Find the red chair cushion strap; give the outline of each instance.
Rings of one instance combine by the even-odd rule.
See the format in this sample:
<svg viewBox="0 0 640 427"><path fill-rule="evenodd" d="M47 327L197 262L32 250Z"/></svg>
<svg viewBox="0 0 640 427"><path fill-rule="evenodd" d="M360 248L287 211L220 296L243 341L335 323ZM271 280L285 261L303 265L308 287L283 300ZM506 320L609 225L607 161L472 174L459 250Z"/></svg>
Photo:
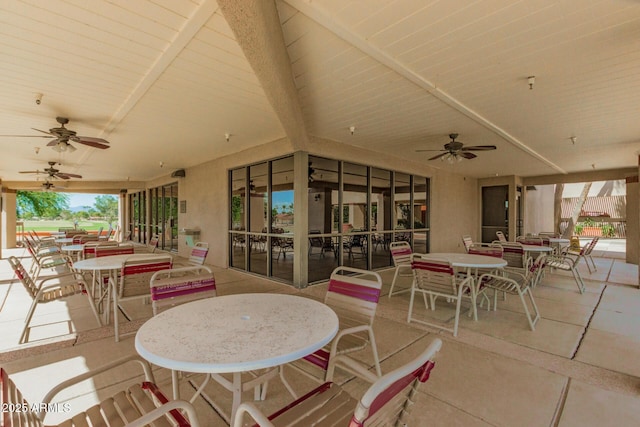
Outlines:
<svg viewBox="0 0 640 427"><path fill-rule="evenodd" d="M522 248L517 247L503 246L503 252L506 253L520 254L522 255L524 251L523 250Z"/></svg>
<svg viewBox="0 0 640 427"><path fill-rule="evenodd" d="M412 382L417 379L422 382L426 382L429 378L430 373L435 363L431 361L427 361L426 363L411 373L399 379L384 390L373 400L369 409L369 413L367 419L374 415L376 412L408 386Z"/></svg>
<svg viewBox="0 0 640 427"><path fill-rule="evenodd" d="M208 253L208 249L204 248L194 248L191 253L192 256L198 257L202 257L202 258L206 257L207 253Z"/></svg>
<svg viewBox="0 0 640 427"><path fill-rule="evenodd" d="M159 388L153 383L146 381L142 383L142 389L147 390L157 399L160 404L165 404L169 401ZM175 409L169 412L174 420L176 421L179 427L190 427L189 421L183 416L179 410Z"/></svg>
<svg viewBox="0 0 640 427"><path fill-rule="evenodd" d="M371 302L377 303L379 299L380 289L378 289L343 281L331 279L329 284L328 291Z"/></svg>
<svg viewBox="0 0 640 427"><path fill-rule="evenodd" d="M160 286L155 286L151 288L151 297L154 301L201 292L212 290L216 290L215 278L208 278L206 279L202 279L182 282L175 284Z"/></svg>
<svg viewBox="0 0 640 427"><path fill-rule="evenodd" d="M437 263L433 263L428 261L412 261L412 269L426 270L436 272L445 273L453 275L454 273L453 268L450 266Z"/></svg>
<svg viewBox="0 0 640 427"><path fill-rule="evenodd" d="M475 254L480 255L491 256L501 258L503 254L503 252L501 248L486 248L478 249L470 248L468 252L470 254Z"/></svg>
<svg viewBox="0 0 640 427"><path fill-rule="evenodd" d="M119 248L107 249L95 251L97 257L98 256L102 256L121 255L134 254L134 250L132 246L127 248Z"/></svg>
<svg viewBox="0 0 640 427"><path fill-rule="evenodd" d="M146 264L132 265L124 266L122 269L122 275L128 275L148 273L172 268L171 262L167 261L166 262L162 262L150 263Z"/></svg>
<svg viewBox="0 0 640 427"><path fill-rule="evenodd" d="M330 352L325 350L321 349L313 353L304 357L304 359L326 371L328 367Z"/></svg>
<svg viewBox="0 0 640 427"><path fill-rule="evenodd" d="M392 256L398 256L407 255L411 255L412 253L412 249L410 248L394 248L396 249L392 249L391 252Z"/></svg>
<svg viewBox="0 0 640 427"><path fill-rule="evenodd" d="M330 381L321 385L315 389L297 399L279 410L268 417L269 420L272 420L308 399L314 396L325 392L331 388L332 384Z"/></svg>

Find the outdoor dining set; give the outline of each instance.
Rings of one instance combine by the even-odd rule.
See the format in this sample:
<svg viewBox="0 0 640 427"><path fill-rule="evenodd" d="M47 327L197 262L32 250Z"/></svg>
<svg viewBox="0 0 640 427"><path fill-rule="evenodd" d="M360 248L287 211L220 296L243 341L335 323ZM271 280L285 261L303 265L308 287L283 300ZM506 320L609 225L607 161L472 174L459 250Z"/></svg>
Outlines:
<svg viewBox="0 0 640 427"><path fill-rule="evenodd" d="M135 333L134 346L138 356L110 364L56 387L45 399L52 399L63 387L124 363L137 362L143 369L145 382L126 391L122 409L89 409L82 417L89 419L125 417L127 425L145 425L152 419L171 419L171 425L199 425L193 403L198 396L204 396L229 425L241 426L247 416L259 425L309 425L316 417L344 420L345 425L364 425L372 418L405 420L409 413L403 402L412 398L418 385L428 379L435 355L443 344L437 337L416 359L388 373L382 373L373 326L383 284L379 273L343 266L335 268L329 280L323 302L297 295L254 293L218 296L213 271L204 264L209 244L196 242L186 263L175 262L170 254L156 251L157 235L146 245L82 236L68 241L66 237L39 238L32 234L25 242L32 261L28 269L16 256L8 260L33 300L19 342L28 343L33 315L39 304L84 294L98 326L113 324L115 340ZM513 294L519 298L531 332L541 317L532 292L550 268L570 271L581 294L585 287L576 265L584 258L589 270L597 268L590 256L597 238L580 248L571 248L569 240L543 234L520 237L511 242L499 233L493 243L478 243L463 235L464 253L414 253L408 241L395 241L388 244L395 268L387 298L409 291L410 295L406 321L446 330L457 337L463 301L474 321L478 320L478 307L496 311L500 301ZM252 402L243 402L243 392L253 391L255 401L267 399L267 383L278 376L293 402L271 416L264 415ZM337 368L373 384L360 399L356 399L332 382ZM122 328L121 314L128 320L126 301L150 302L153 315L138 328ZM172 400L153 383L152 365L171 371ZM223 407L207 394L206 387L211 380L232 393L231 408ZM311 376L321 384L317 389L301 392L290 382L291 372ZM21 396L6 373L1 370L2 400L22 401ZM456 306L453 325L428 317L441 305ZM45 414L36 411L19 414L33 425L41 425ZM196 392L184 397L180 385L187 380ZM410 287L400 285L402 276L410 279ZM359 356L362 351L369 352L368 363ZM51 269L57 270L54 275L44 273Z"/></svg>
<svg viewBox="0 0 640 427"><path fill-rule="evenodd" d="M383 373L372 326L382 289L382 280L379 273L347 267L337 267L332 274L323 301L294 295L254 293L218 296L214 274L204 263L208 248L203 242L194 246L188 262L183 265L176 264L171 255L157 252L154 246L105 241L87 241L74 259L59 248L69 242L31 238L28 245L33 267L28 268L15 256L8 260L34 300L19 342L28 343L33 315L37 305L75 295L84 295L99 326L113 324L116 342L129 332L135 335L134 345L138 356L119 360L62 383L44 397L47 404L65 387L124 364L135 363L141 366L145 381L74 417L69 426L118 422L133 426L147 425L153 420L161 425L200 425L192 402L199 396L205 396L207 384L212 380L232 393L231 408L219 406L216 411L231 425L239 426L250 417L259 425L311 425L315 419L332 419L339 425L366 425L370 422L405 422L419 385L428 379L442 342L436 338L416 357L399 368ZM252 403L242 401L243 392L253 390L255 400L266 400L268 381L279 377L293 401L269 417ZM125 304L128 300L151 301L153 316L136 330L120 331L120 314L127 316ZM358 400L332 381L336 368L355 375L372 384ZM3 426L18 422L28 425L44 425L45 411L3 412ZM22 395L4 370L0 370L3 404L24 402ZM169 398L155 383L151 366L171 370L172 394ZM321 384L312 390L299 390L290 378L305 372ZM186 380L195 386L195 394L183 397L180 386ZM358 355L362 351L369 352L373 365L363 361ZM304 365L315 367L318 376L309 374ZM54 275L44 273L51 268L58 270ZM201 374L195 382L192 374Z"/></svg>

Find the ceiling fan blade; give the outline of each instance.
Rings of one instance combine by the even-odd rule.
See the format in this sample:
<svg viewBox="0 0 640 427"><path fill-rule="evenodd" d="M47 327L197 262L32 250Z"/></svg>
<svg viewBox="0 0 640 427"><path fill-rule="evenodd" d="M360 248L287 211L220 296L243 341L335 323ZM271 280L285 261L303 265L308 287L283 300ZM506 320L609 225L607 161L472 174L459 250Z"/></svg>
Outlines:
<svg viewBox="0 0 640 427"><path fill-rule="evenodd" d="M25 174L29 173L28 174L36 173L37 174L43 173L45 172L41 171L35 170L37 171L19 171L19 173Z"/></svg>
<svg viewBox="0 0 640 427"><path fill-rule="evenodd" d="M474 146L464 147L463 146L462 151L484 151L495 150L497 147L494 145L481 145L479 146Z"/></svg>
<svg viewBox="0 0 640 427"><path fill-rule="evenodd" d="M46 134L50 136L56 136L54 135L48 131L44 131L36 128L32 128L33 130Z"/></svg>
<svg viewBox="0 0 640 427"><path fill-rule="evenodd" d="M421 149L419 150L415 150L415 152L444 152L449 150L435 149Z"/></svg>
<svg viewBox="0 0 640 427"><path fill-rule="evenodd" d="M76 137L72 138L73 141L82 144L96 148L102 149L106 149L110 147L109 142L105 140L100 138L84 137Z"/></svg>
<svg viewBox="0 0 640 427"><path fill-rule="evenodd" d="M48 144L47 142L47 146L53 146L58 145L56 144L60 141L58 139L55 139L51 140Z"/></svg>
<svg viewBox="0 0 640 427"><path fill-rule="evenodd" d="M19 137L40 138L48 138L52 136L53 135L46 135L48 136L40 135L0 135L0 137L14 137L12 138Z"/></svg>
<svg viewBox="0 0 640 427"><path fill-rule="evenodd" d="M458 155L467 159L472 159L477 157L475 154L463 151L462 151L458 153Z"/></svg>
<svg viewBox="0 0 640 427"><path fill-rule="evenodd" d="M427 160L434 160L442 157L448 154L449 154L448 150L447 152L445 152L430 158Z"/></svg>
<svg viewBox="0 0 640 427"><path fill-rule="evenodd" d="M54 175L56 176L63 179L78 178L82 178L82 176L80 175L69 173L59 172Z"/></svg>

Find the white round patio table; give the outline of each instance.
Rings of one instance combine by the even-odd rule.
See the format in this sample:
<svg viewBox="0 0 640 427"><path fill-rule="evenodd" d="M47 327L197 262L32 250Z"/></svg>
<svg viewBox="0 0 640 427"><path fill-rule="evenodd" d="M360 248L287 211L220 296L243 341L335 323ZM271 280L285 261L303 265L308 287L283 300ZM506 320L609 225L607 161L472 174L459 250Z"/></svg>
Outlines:
<svg viewBox="0 0 640 427"><path fill-rule="evenodd" d="M64 245L60 248L62 252L66 252L71 254L75 254L75 259L78 260L81 258L80 254L82 253L84 248L84 244L74 244L70 245Z"/></svg>
<svg viewBox="0 0 640 427"><path fill-rule="evenodd" d="M525 252L529 252L544 253L552 252L553 250L554 249L549 246L539 245L534 245L522 244L523 249Z"/></svg>
<svg viewBox="0 0 640 427"><path fill-rule="evenodd" d="M135 339L135 348L142 357L153 364L172 370L174 398L179 399L177 371L212 374L209 376L223 385L225 380L216 374L233 373L233 385L227 388L233 391L233 400L230 418L232 422L241 398L243 387L241 377L242 372L276 367L309 355L329 343L337 333L339 324L337 314L323 303L304 297L280 294L252 293L230 295L204 299L180 305L163 312L144 323L137 333Z"/></svg>
<svg viewBox="0 0 640 427"><path fill-rule="evenodd" d="M118 272L122 267L125 261L130 260L142 260L168 256L165 254L156 254L151 253L147 254L124 254L90 258L77 261L73 263L73 268L78 271L88 271L93 273L92 288L92 295L98 298L99 304L107 293L102 291L98 297L95 291L103 285L96 280L101 277L100 272L108 272L109 278L109 283L115 296L117 291L116 287L117 283L117 276ZM105 324L109 324L109 310L104 310L105 316Z"/></svg>
<svg viewBox="0 0 640 427"><path fill-rule="evenodd" d="M429 253L422 256L426 258L429 257L436 259L445 259L450 262L453 267L458 268L466 268L466 273L468 277L476 277L478 269L500 269L507 266L507 261L502 258L484 255L461 253ZM471 287L473 294L473 300L475 301L478 291L477 287L478 283L474 279L474 286Z"/></svg>

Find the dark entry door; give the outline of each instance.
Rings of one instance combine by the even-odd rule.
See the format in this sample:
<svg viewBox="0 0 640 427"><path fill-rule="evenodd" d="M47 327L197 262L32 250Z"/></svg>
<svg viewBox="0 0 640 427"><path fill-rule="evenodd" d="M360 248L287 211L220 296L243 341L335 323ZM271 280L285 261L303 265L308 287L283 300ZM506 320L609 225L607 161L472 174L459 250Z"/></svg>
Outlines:
<svg viewBox="0 0 640 427"><path fill-rule="evenodd" d="M496 232L501 230L509 240L511 240L508 234L508 217L509 213L508 194L508 185L503 186L482 187L482 242L489 243L497 239Z"/></svg>

